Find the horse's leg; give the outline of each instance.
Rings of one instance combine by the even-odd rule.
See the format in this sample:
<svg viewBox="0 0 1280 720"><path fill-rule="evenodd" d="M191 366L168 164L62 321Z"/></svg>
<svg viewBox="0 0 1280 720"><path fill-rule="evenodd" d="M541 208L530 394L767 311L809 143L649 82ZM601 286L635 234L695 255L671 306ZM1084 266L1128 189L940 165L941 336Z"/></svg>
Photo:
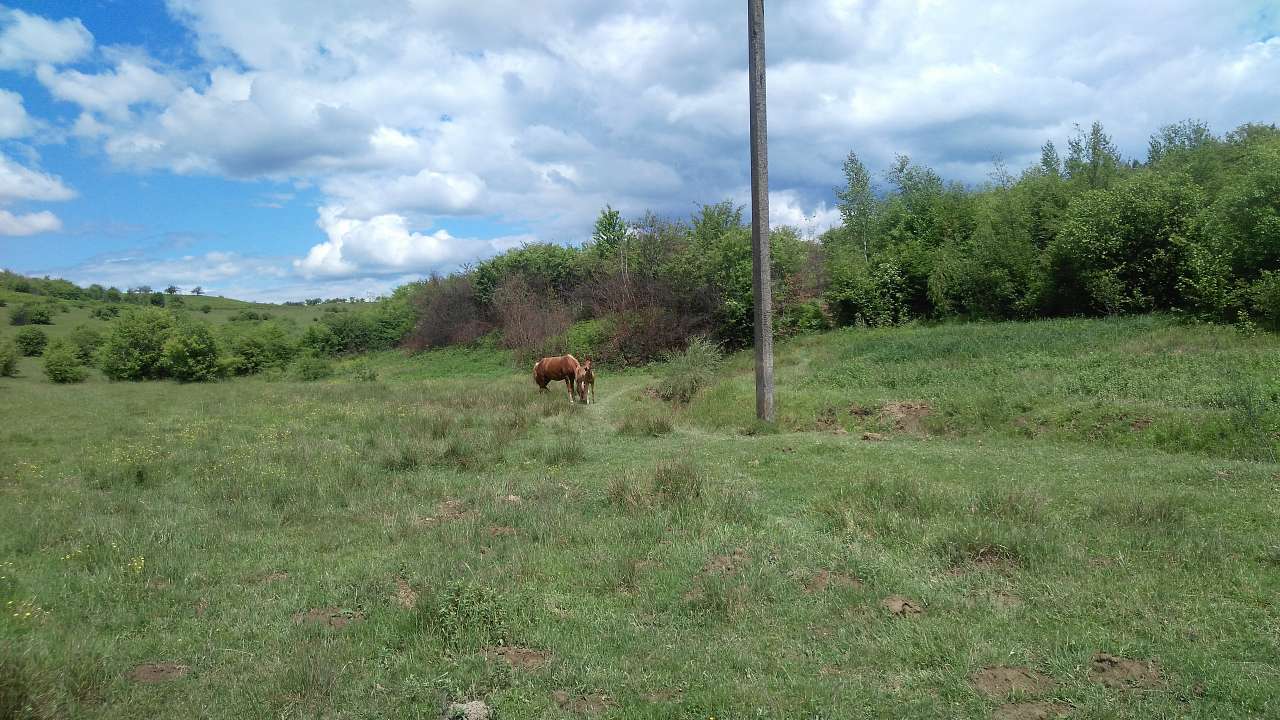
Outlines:
<svg viewBox="0 0 1280 720"><path fill-rule="evenodd" d="M565 382L568 395L568 399L571 404L575 403L574 402L573 393L573 381L567 378L566 378Z"/></svg>

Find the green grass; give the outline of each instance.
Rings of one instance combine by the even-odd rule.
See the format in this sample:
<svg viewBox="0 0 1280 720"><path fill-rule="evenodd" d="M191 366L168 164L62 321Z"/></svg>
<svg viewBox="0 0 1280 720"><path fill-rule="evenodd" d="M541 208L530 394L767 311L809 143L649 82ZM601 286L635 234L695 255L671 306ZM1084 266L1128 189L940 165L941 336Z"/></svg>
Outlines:
<svg viewBox="0 0 1280 720"><path fill-rule="evenodd" d="M51 385L26 378L0 380L5 421L0 429L0 717L439 717L446 701L484 699L505 719L575 717L573 698L608 695L601 718L987 718L1005 699L984 697L969 680L983 666L1023 665L1054 679L1040 699L1072 706L1076 717L1255 718L1280 713L1280 505L1280 471L1260 441L1241 442L1221 427L1276 433L1276 339L1139 318L834 333L780 345L777 432L751 434L749 359L734 356L687 407L650 398L656 374L599 372L599 404L570 405L487 353L382 354L353 361L376 370L377 380L355 378L342 367L327 381ZM1163 682L1154 689L1111 689L1088 680L1090 658L1098 652L1157 662ZM188 667L183 678L147 685L129 677L136 665L164 661ZM887 403L928 404L929 414L897 421L882 410ZM911 599L924 613L896 618L880 604L891 595ZM294 620L313 608L346 626Z"/></svg>

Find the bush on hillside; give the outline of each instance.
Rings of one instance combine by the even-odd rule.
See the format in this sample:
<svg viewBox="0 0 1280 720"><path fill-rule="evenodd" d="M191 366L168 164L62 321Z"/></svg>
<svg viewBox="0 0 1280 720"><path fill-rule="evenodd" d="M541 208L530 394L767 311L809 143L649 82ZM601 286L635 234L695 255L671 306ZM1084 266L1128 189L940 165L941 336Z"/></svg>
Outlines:
<svg viewBox="0 0 1280 720"><path fill-rule="evenodd" d="M17 365L19 357L19 351L15 345L11 342L0 342L0 377L12 377L17 375Z"/></svg>
<svg viewBox="0 0 1280 720"><path fill-rule="evenodd" d="M106 338L98 352L97 363L107 377L113 380L134 380L160 378L164 376L164 344L173 328L174 320L172 313L159 308L144 308L131 311L112 321Z"/></svg>
<svg viewBox="0 0 1280 720"><path fill-rule="evenodd" d="M101 305L93 308L90 312L91 319L110 320L116 317L120 314L120 310L119 306L113 305Z"/></svg>
<svg viewBox="0 0 1280 720"><path fill-rule="evenodd" d="M48 305L37 305L25 303L15 307L10 316L10 324L15 326L34 325L52 325L52 314Z"/></svg>
<svg viewBox="0 0 1280 720"><path fill-rule="evenodd" d="M92 362L98 349L101 345L104 339L102 332L89 324L81 324L74 327L68 337L69 342L75 347L77 355L81 362L86 363Z"/></svg>
<svg viewBox="0 0 1280 720"><path fill-rule="evenodd" d="M15 343L24 356L38 356L43 352L48 342L48 338L45 332L35 327L25 327L15 335Z"/></svg>
<svg viewBox="0 0 1280 720"><path fill-rule="evenodd" d="M218 347L214 336L208 326L201 323L192 321L177 324L163 344L163 368L166 375L184 382L194 382L214 380L220 375Z"/></svg>
<svg viewBox="0 0 1280 720"><path fill-rule="evenodd" d="M277 369L284 369L297 353L298 349L283 326L276 322L267 322L248 327L229 336L227 343L233 362L234 373L240 375L256 374L272 368Z"/></svg>
<svg viewBox="0 0 1280 720"><path fill-rule="evenodd" d="M314 381L324 379L333 375L333 367L331 362L323 357L311 354L305 354L298 357L293 363L290 369L293 378L304 381Z"/></svg>
<svg viewBox="0 0 1280 720"><path fill-rule="evenodd" d="M712 380L722 361L719 348L704 338L694 338L683 352L667 354L666 360L657 389L659 396L665 400L684 404L689 402L697 393Z"/></svg>
<svg viewBox="0 0 1280 720"><path fill-rule="evenodd" d="M86 379L88 374L77 354L76 347L66 340L57 340L50 344L44 353L43 362L43 369L46 376L51 382L62 384L81 382Z"/></svg>

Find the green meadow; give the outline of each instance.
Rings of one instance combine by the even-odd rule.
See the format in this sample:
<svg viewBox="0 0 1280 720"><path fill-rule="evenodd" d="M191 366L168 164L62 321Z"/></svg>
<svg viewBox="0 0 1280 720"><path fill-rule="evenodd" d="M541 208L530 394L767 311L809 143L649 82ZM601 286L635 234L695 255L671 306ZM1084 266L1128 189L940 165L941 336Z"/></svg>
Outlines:
<svg viewBox="0 0 1280 720"><path fill-rule="evenodd" d="M688 404L660 399L680 361L597 375L598 404L569 405L560 386L540 394L526 370L498 351L454 349L407 355L392 351L341 361L332 379L309 383L259 376L212 383L106 382L52 385L30 357L0 384L0 718L446 718L452 703L483 701L494 718L1253 718L1280 717L1280 338L1144 315L1123 319L918 326L805 335L778 346L778 423L755 425L749 352L705 369ZM74 308L51 327L77 323Z"/></svg>

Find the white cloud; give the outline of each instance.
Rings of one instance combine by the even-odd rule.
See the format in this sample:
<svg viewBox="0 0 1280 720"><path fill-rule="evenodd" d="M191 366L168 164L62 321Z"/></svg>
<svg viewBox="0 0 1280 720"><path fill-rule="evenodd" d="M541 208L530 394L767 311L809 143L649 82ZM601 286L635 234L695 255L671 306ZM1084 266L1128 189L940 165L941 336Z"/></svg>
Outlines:
<svg viewBox="0 0 1280 720"><path fill-rule="evenodd" d="M146 284L155 287L163 287L172 284L185 288L201 285L207 290L214 290L221 284L240 282L249 277L262 281L277 282L289 276L287 263L276 258L248 256L232 252L214 252L162 258L151 257L145 249L127 253L99 256L73 267L56 270L57 274L83 284L95 283L122 288Z"/></svg>
<svg viewBox="0 0 1280 720"><path fill-rule="evenodd" d="M8 90L0 89L0 139L22 137L28 134L33 130L34 124L25 109L22 96L17 93Z"/></svg>
<svg viewBox="0 0 1280 720"><path fill-rule="evenodd" d="M16 215L6 210L0 210L0 236L24 236L61 230L62 224L58 217L47 211Z"/></svg>
<svg viewBox="0 0 1280 720"><path fill-rule="evenodd" d="M51 63L58 64L72 62L84 57L93 47L93 37L79 19L72 18L54 21L18 10L7 10L0 7L0 24L5 25L0 32L0 68L17 69L40 63Z"/></svg>
<svg viewBox="0 0 1280 720"><path fill-rule="evenodd" d="M37 201L64 201L75 197L75 192L63 184L60 178L28 168L0 153L0 205L22 200Z"/></svg>
<svg viewBox="0 0 1280 720"><path fill-rule="evenodd" d="M179 84L173 79L136 60L123 59L112 70L95 74L86 74L74 69L60 71L47 64L37 67L37 77L55 98L79 104L85 110L101 112L114 119L127 119L130 107L140 103L163 103L173 98L179 90Z"/></svg>
<svg viewBox="0 0 1280 720"><path fill-rule="evenodd" d="M410 231L406 217L396 214L381 214L365 220L347 217L342 206L320 207L317 223L329 239L312 247L304 258L294 261L294 267L306 278L319 276L348 277L360 274L402 274L408 272L426 272L447 267L491 251L504 240L481 241L456 238L443 229L427 234Z"/></svg>

